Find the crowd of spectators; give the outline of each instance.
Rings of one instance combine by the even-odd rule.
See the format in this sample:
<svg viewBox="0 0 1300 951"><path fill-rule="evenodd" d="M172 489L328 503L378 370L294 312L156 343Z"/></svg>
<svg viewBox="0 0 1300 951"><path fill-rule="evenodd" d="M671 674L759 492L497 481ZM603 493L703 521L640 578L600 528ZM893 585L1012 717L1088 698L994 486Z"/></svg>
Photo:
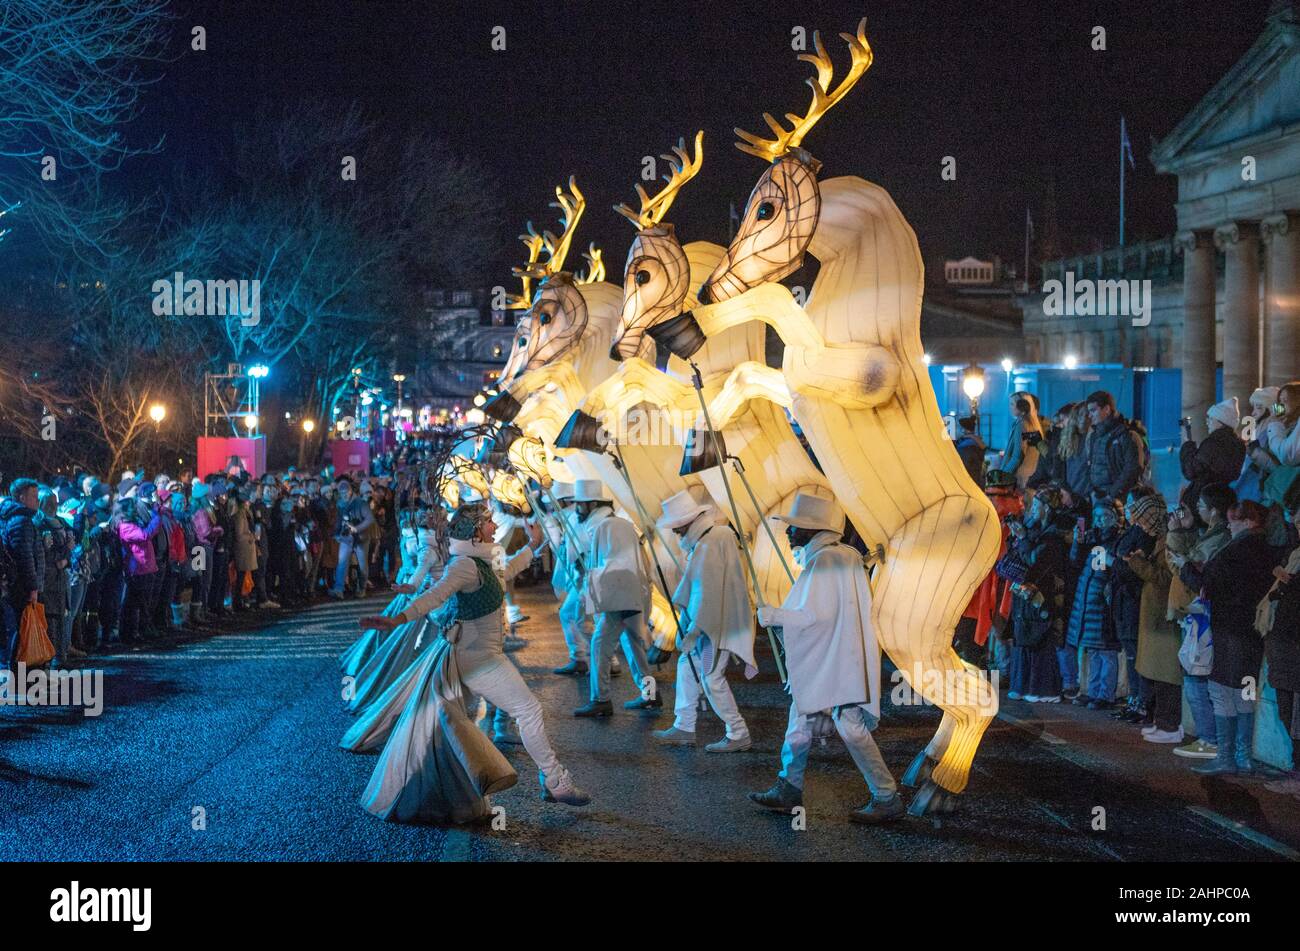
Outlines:
<svg viewBox="0 0 1300 951"><path fill-rule="evenodd" d="M127 472L112 485L90 472L40 483L27 477L12 480L0 504L0 668L15 665L20 620L28 603L42 604L58 667L98 652L137 650L152 641L182 632L215 633L232 613L304 605L321 598L343 598L390 587L399 567L400 528L393 481L388 474L366 477L286 471L254 478L233 457L225 472L204 475ZM389 455L376 468L391 471L400 463Z"/></svg>
<svg viewBox="0 0 1300 951"><path fill-rule="evenodd" d="M1234 398L1215 404L1206 413L1207 436L1197 442L1186 419L1179 456L1183 479L1177 498L1165 499L1153 485L1150 450L1143 427L1119 413L1112 395L1102 390L1056 410L1045 429L1036 396L1022 391L1011 396L1013 424L1006 448L979 477L1004 522L1004 545L997 566L970 604L958 633L958 649L969 660L1003 672L1010 700L1038 703L1073 703L1141 728L1145 740L1170 747L1200 773L1254 775L1254 733L1259 699L1271 687L1283 730L1300 737L1300 536L1300 382L1256 390L1244 419ZM974 476L984 446L964 419L957 449ZM1300 772L1267 785L1269 789L1300 796Z"/></svg>

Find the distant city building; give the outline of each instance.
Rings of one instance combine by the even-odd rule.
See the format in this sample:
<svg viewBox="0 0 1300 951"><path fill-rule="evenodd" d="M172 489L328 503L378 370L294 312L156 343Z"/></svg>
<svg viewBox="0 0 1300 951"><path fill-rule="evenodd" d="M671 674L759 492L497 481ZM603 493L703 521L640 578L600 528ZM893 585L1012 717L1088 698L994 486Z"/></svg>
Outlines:
<svg viewBox="0 0 1300 951"><path fill-rule="evenodd" d="M416 319L417 332L403 363L411 367L405 386L408 404L415 406L430 405L434 412L464 410L470 405L474 395L497 381L511 350L517 312L492 308L490 292L483 290L450 290L436 289L425 292L422 311Z"/></svg>
<svg viewBox="0 0 1300 951"><path fill-rule="evenodd" d="M958 261L945 261L944 267L945 279L949 285L958 285L991 286L1000 279L1000 262L995 258L989 261L983 261L969 256Z"/></svg>
<svg viewBox="0 0 1300 951"><path fill-rule="evenodd" d="M1182 413L1199 422L1215 397L1216 364L1223 363L1223 394L1237 396L1243 407L1254 388L1300 378L1300 94L1300 17L1293 2L1274 0L1263 32L1252 47L1154 149L1150 157L1159 173L1178 175L1177 235L1042 264L1043 289L1020 297L1028 361L1057 363L1070 353L1082 363L1118 363L1127 366L1182 369ZM1098 298L1113 304L1129 296L1128 313L1118 314L1108 306L1099 315ZM1086 304L1063 315L1054 314L1062 297ZM1139 300L1144 312L1134 313L1133 299Z"/></svg>

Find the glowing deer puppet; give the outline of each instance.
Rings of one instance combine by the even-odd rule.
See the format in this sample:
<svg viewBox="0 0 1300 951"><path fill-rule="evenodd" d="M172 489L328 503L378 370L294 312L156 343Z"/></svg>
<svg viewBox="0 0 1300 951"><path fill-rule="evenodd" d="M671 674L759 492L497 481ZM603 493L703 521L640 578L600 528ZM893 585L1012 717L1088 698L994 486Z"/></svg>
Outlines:
<svg viewBox="0 0 1300 951"><path fill-rule="evenodd" d="M539 438L552 455L557 436L590 391L616 369L609 351L622 307L622 292L615 286L598 279L604 270L594 252L586 283L581 283L562 269L577 225L585 209L585 200L571 178L568 195L557 187L555 206L561 210L562 234L558 239L548 231L539 236L530 228L521 239L529 250L529 265L515 272L523 281L524 293L511 302L516 309L528 308L519 323L513 348L502 374L498 394L483 409L494 418L517 425L528 436ZM608 454L561 450L563 462L576 477L602 480L620 505L642 527L638 503ZM661 645L671 646L669 612L666 599L655 585L651 621ZM682 560L679 549L661 548L665 567ZM673 466L680 464L681 450L663 450L674 453ZM645 513L650 522L659 515L657 507ZM540 282L530 300L531 280ZM547 260L539 263L540 251L547 251Z"/></svg>
<svg viewBox="0 0 1300 951"><path fill-rule="evenodd" d="M946 435L923 360L920 331L923 267L915 235L885 190L856 176L817 181L820 164L799 145L816 121L849 91L873 60L862 20L855 35L841 34L851 48L852 64L847 77L831 90L832 62L815 34L815 53L798 57L816 67L812 105L805 116L787 115L791 128L764 114L776 137L767 140L738 130L738 147L771 163L752 192L738 234L699 294L705 305L653 330L656 337L679 354L689 354L703 339L757 318L774 326L786 344L783 369L793 397L792 410L850 519L869 545L884 544L886 557L873 580L873 619L881 644L916 691L945 710L939 730L903 781L927 780L911 804L913 814L950 809L966 783L977 746L998 705L995 691L951 649L955 626L973 591L995 562L1000 536L997 513L966 472ZM800 267L805 250L821 263L805 309L777 282Z"/></svg>
<svg viewBox="0 0 1300 951"><path fill-rule="evenodd" d="M695 136L693 160L682 141L666 159L671 171L662 190L652 197L638 184L639 211L622 204L615 209L638 228L625 265L622 314L612 354L623 360L615 374L591 392L584 407L590 414L633 430L632 414L655 413L692 421L697 431L691 452L711 454L689 365L671 357L666 373L652 365L654 345L645 328L676 316L698 303L692 292L720 262L724 249L708 242L681 243L665 217L677 194L699 171L703 161L702 132ZM755 321L730 329L709 340L695 356L712 425L721 433L726 450L741 461L765 519L786 510L797 491L831 496L831 489L796 439L782 408L790 405L790 393L780 372L764 365L765 325ZM730 465L726 465L743 531L752 540L754 563L762 594L767 603L780 604L792 583L781 561L793 570L793 561L782 525L770 534L759 525L759 515ZM731 512L719 467L702 468L699 475L723 512ZM656 484L655 506L682 486L672 484L683 458L680 446L668 462L670 469ZM623 451L630 461L634 446Z"/></svg>

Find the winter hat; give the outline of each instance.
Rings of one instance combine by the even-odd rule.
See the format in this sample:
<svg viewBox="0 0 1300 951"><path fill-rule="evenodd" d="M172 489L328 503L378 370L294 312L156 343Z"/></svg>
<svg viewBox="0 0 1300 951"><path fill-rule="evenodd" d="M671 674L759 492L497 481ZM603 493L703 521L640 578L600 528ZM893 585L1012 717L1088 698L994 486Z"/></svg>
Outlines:
<svg viewBox="0 0 1300 951"><path fill-rule="evenodd" d="M191 487L191 499L194 501L200 501L208 497L210 493L210 488L207 484L195 481Z"/></svg>
<svg viewBox="0 0 1300 951"><path fill-rule="evenodd" d="M1142 529L1145 533L1157 538L1167 530L1166 507L1163 498L1158 495L1149 495L1136 500L1128 505L1125 512L1128 521Z"/></svg>
<svg viewBox="0 0 1300 951"><path fill-rule="evenodd" d="M450 520L448 531L451 539L466 541L473 539L477 533L479 528L490 516L490 511L485 504L478 502L473 502L460 505Z"/></svg>
<svg viewBox="0 0 1300 951"><path fill-rule="evenodd" d="M1268 410L1277 402L1280 387L1275 386L1258 387L1251 395L1249 401L1253 408Z"/></svg>
<svg viewBox="0 0 1300 951"><path fill-rule="evenodd" d="M1207 419L1219 420L1227 428L1235 430L1240 421L1237 397L1233 396L1211 406L1207 411Z"/></svg>

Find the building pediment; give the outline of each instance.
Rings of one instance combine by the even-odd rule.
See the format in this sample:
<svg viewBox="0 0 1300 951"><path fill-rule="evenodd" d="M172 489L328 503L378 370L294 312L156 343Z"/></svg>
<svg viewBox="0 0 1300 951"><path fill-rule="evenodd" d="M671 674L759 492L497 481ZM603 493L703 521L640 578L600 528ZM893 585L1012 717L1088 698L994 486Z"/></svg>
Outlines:
<svg viewBox="0 0 1300 951"><path fill-rule="evenodd" d="M1263 33L1251 48L1152 152L1151 159L1160 173L1179 174L1189 168L1215 161L1219 154L1291 129L1300 131L1300 17L1289 7L1270 17Z"/></svg>

